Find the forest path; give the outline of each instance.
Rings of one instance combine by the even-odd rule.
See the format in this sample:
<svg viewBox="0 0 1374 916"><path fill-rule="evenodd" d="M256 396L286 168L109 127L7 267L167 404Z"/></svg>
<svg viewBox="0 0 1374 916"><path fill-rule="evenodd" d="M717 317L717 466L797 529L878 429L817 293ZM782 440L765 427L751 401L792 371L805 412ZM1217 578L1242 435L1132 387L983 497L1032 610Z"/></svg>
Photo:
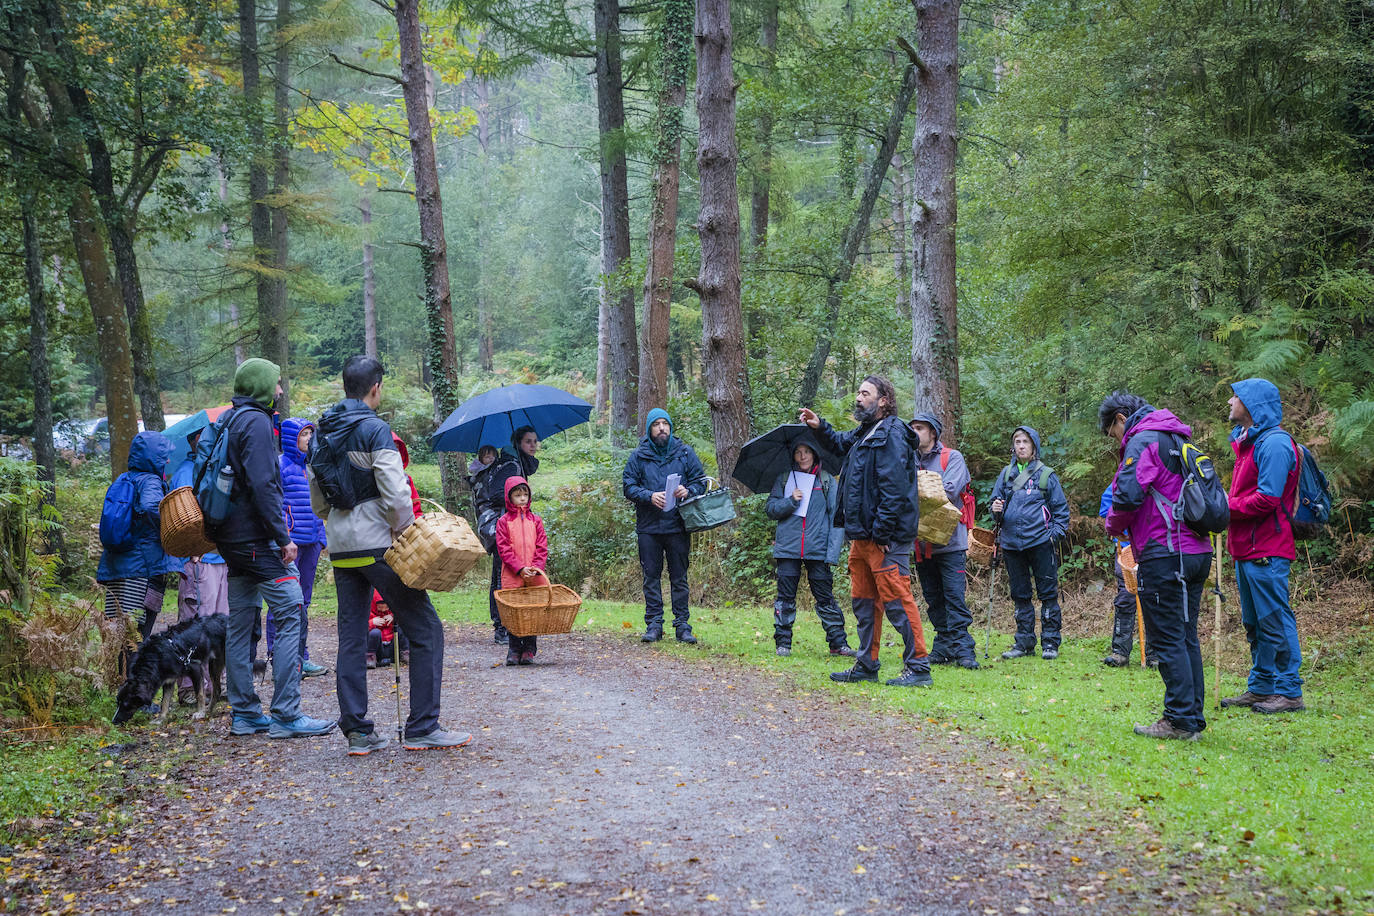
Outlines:
<svg viewBox="0 0 1374 916"><path fill-rule="evenodd" d="M393 912L410 909L458 913L896 913L1193 910L1201 903L1185 885L1190 876L1101 833L1069 828L1055 799L1040 796L1005 754L981 739L918 726L921 720L877 715L844 691L805 691L776 674L717 657L685 658L623 638L581 634L546 639L535 667L493 667L504 654L477 628L448 628L442 722L476 735L467 748L410 753L393 746L365 757L347 757L342 736L284 741L227 737L227 715L197 726L183 719L150 734L133 754L183 754L172 776L178 791L135 793L123 832L44 851L49 858L31 904L81 912ZM390 668L368 673L378 731L394 737L396 712ZM335 710L333 677L306 680L304 710L320 716ZM330 620L311 628L322 660L333 656Z"/></svg>

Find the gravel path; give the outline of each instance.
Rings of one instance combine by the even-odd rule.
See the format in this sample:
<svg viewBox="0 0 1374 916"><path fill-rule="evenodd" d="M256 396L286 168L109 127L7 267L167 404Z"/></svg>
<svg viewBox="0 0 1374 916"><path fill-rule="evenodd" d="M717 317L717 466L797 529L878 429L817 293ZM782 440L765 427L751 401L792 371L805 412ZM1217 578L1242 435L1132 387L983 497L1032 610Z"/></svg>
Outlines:
<svg viewBox="0 0 1374 916"><path fill-rule="evenodd" d="M775 674L715 658L681 659L629 639L581 634L549 639L534 668L492 667L499 654L476 629L448 631L443 722L477 735L466 749L417 753L391 748L360 759L345 756L343 737L287 741L227 737L227 716L196 728L186 721L150 735L135 754L184 753L173 792L137 792L124 832L54 851L42 882L48 905L101 913L149 907L158 913L391 912L410 909L449 913L772 913L776 914L1128 912L1199 907L1181 874L1118 842L1064 827L1060 811L988 743L908 719L878 718L842 690L805 693ZM372 711L381 732L394 736L395 710L390 669L371 671ZM304 709L315 715L334 709L332 676L306 680ZM327 625L312 628L328 659Z"/></svg>

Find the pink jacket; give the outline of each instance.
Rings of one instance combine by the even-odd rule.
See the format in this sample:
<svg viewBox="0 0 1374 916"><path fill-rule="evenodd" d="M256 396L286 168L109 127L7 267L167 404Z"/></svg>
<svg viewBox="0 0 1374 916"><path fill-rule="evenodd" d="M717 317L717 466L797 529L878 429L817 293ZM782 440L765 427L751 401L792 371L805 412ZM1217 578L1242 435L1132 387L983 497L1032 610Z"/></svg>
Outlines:
<svg viewBox="0 0 1374 916"><path fill-rule="evenodd" d="M506 513L498 519L495 531L497 553L502 563L502 587L519 587L525 583L520 576L520 569L530 566L545 570L548 556L548 546L542 519L527 507L517 509L510 501L511 490L518 485L528 485L524 477L514 475L505 482L505 495Z"/></svg>

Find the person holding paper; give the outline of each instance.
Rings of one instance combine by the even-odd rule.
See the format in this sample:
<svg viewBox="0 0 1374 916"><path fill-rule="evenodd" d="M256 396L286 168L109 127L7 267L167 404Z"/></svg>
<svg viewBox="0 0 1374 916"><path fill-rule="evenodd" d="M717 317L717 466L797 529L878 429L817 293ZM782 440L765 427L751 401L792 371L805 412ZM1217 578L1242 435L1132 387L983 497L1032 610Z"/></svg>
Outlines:
<svg viewBox="0 0 1374 916"><path fill-rule="evenodd" d="M665 410L656 407L648 413L643 440L627 461L623 474L623 494L635 505L638 553L643 579L646 629L641 641L654 642L663 638L663 602L661 578L666 559L669 575L675 634L678 641L694 645L697 641L690 626L688 572L690 540L676 505L682 500L705 493L708 485L703 466L691 446L674 436L671 418Z"/></svg>
<svg viewBox="0 0 1374 916"><path fill-rule="evenodd" d="M777 656L791 655L792 631L796 616L796 599L803 567L832 655L853 657L856 653L848 644L843 615L833 596L833 565L838 562L844 542L844 531L833 524L838 503L838 484L833 476L820 466L815 448L799 442L793 450L793 468L778 477L765 507L766 515L779 522L772 551L776 562L777 593L775 601L774 636Z"/></svg>

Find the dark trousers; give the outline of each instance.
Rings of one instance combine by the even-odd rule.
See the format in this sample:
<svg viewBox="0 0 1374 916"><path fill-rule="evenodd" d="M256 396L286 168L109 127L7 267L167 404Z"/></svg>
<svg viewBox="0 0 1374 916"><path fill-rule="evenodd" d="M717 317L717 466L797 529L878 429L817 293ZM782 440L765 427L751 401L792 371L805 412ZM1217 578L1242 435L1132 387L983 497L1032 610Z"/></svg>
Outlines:
<svg viewBox="0 0 1374 916"><path fill-rule="evenodd" d="M366 670L370 604L373 588L380 593L410 641L411 661L409 668L410 711L405 728L405 736L411 739L427 735L438 727L444 646L444 636L442 626L426 592L406 586L393 570L380 557L369 566L334 569L338 600L338 656L336 662L336 682L340 711L340 728L345 734L356 731L370 733L375 729L367 716L368 700Z"/></svg>
<svg viewBox="0 0 1374 916"><path fill-rule="evenodd" d="M975 643L969 632L973 617L966 604L966 551L961 550L935 554L914 564L926 606L926 615L937 633L930 653L934 660L951 661L976 658Z"/></svg>
<svg viewBox="0 0 1374 916"><path fill-rule="evenodd" d="M1043 649L1057 651L1060 645L1061 613L1058 596L1057 568L1053 543L1047 542L1022 550L1003 549L1003 556L1008 575L1017 628L1014 646L1029 653L1035 646L1035 612L1032 596L1032 582L1041 604L1041 644Z"/></svg>
<svg viewBox="0 0 1374 916"><path fill-rule="evenodd" d="M690 554L690 535L684 532L662 533L637 532L638 553L643 579L646 628L662 630L664 613L661 579L666 559L669 578L674 629L680 630L689 626L689 588L687 576Z"/></svg>
<svg viewBox="0 0 1374 916"><path fill-rule="evenodd" d="M775 646L790 648L792 643L792 631L796 616L796 598L800 583L801 570L805 568L809 587L830 648L839 648L847 645L844 617L833 597L833 569L823 560L804 560L793 558L776 558L777 591L774 608Z"/></svg>
<svg viewBox="0 0 1374 916"><path fill-rule="evenodd" d="M498 635L506 632L501 620L494 593L501 588L501 580L502 562L497 555L492 554L492 569L489 593L489 613L495 631Z"/></svg>
<svg viewBox="0 0 1374 916"><path fill-rule="evenodd" d="M1160 674L1165 686L1164 717L1178 728L1197 733L1205 729L1204 707L1206 692L1203 663L1197 635L1197 619L1203 590L1211 564L1212 553L1183 555L1181 574L1179 555L1139 561L1139 593L1148 643L1158 659Z"/></svg>

